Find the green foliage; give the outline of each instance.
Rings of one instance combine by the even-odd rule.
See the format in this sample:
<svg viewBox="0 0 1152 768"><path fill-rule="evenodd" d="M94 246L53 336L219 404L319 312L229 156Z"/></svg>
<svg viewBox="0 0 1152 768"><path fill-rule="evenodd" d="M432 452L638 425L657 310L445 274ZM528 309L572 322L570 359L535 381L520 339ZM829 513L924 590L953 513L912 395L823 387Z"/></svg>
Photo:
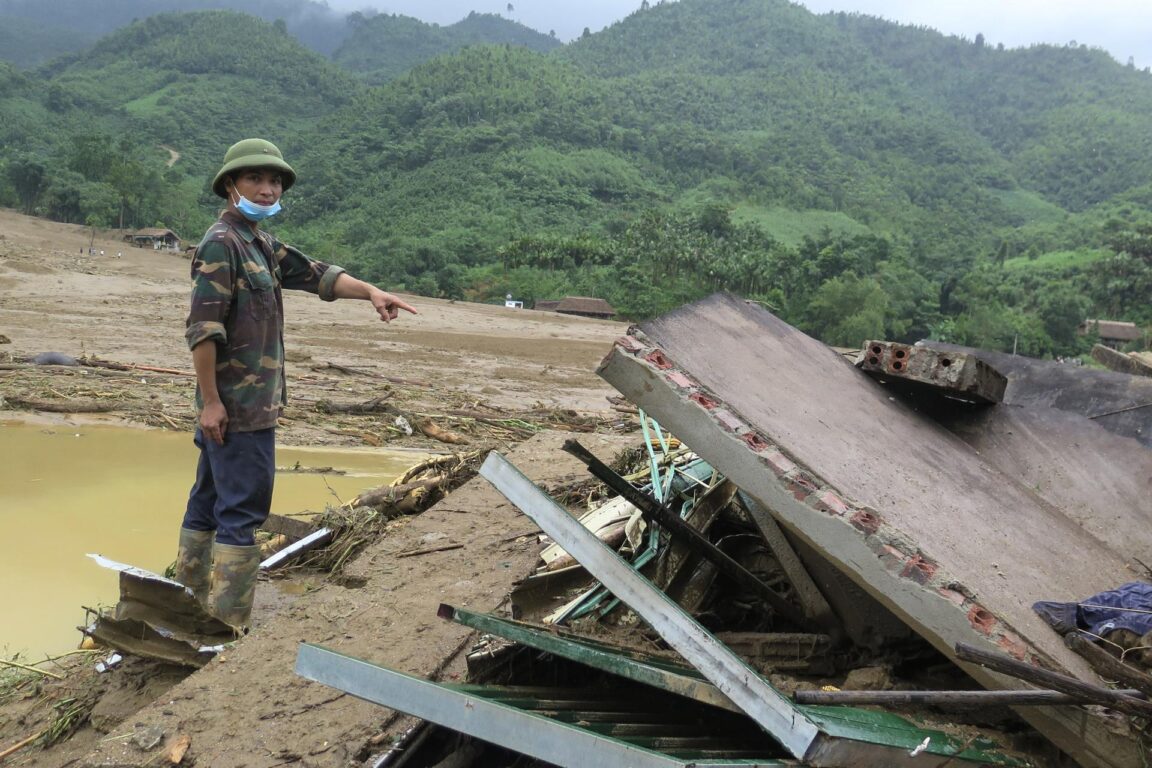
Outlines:
<svg viewBox="0 0 1152 768"><path fill-rule="evenodd" d="M1031 252L1025 255L1005 260L1002 265L1008 270L1022 270L1026 271L1043 270L1056 272L1072 270L1082 271L1088 269L1093 263L1109 256L1111 252L1103 248L1098 249L1081 249L1062 251L1052 251L1044 253Z"/></svg>
<svg viewBox="0 0 1152 768"><path fill-rule="evenodd" d="M1104 310L1103 315L1144 324L1152 322L1152 304L1148 301L1152 293L1152 220L1146 219L1136 222L1109 221L1105 227L1105 238L1112 255L1095 262L1090 274L1092 295L1095 300L1095 306Z"/></svg>
<svg viewBox="0 0 1152 768"><path fill-rule="evenodd" d="M39 159L34 156L17 154L8 160L5 166L5 175L21 203L23 210L26 214L32 214L47 182L47 170L45 164Z"/></svg>
<svg viewBox="0 0 1152 768"><path fill-rule="evenodd" d="M153 15L177 0L114 0L89 32L112 32L92 47L25 73L0 64L0 201L65 221L136 226L165 223L191 239L210 222L219 203L206 188L226 146L254 133L276 140L301 176L273 227L309 252L394 288L448 297L498 301L509 291L528 301L572 294L604 297L630 319L646 318L719 289L764 302L785 319L829 341L854 346L866 335L911 341L926 336L1037 355L1076 354L1084 346L1074 329L1086 315L1151 323L1152 157L1152 76L1121 67L1097 50L1045 46L1013 51L855 14L814 15L788 0L691 0L650 5L617 25L567 46L497 16L477 14L445 28L398 16L353 14L340 30L339 68L294 40L302 19L336 16L309 0L233 0L264 18L224 11ZM45 25L80 18L85 0L0 0L0 12Z"/></svg>
<svg viewBox="0 0 1152 768"><path fill-rule="evenodd" d="M815 292L805 308L805 329L828 344L858 348L866 339L886 338L885 317L888 312L886 292L874 278L860 278L850 272L825 281Z"/></svg>
<svg viewBox="0 0 1152 768"><path fill-rule="evenodd" d="M31 147L38 141L47 146L37 156L44 165L43 213L65 221L84 222L90 219L118 226L150 226L164 219L201 230L211 219L209 212L197 209L201 200L215 206L203 193L225 147L252 131L253 113L260 111L261 133L278 140L283 135L297 135L320 114L328 114L346 102L363 86L271 25L252 17L226 12L155 15L104 38L87 54L53 63L39 77L48 83L39 93L40 106L29 101L34 81L0 69L0 105L8 119L0 125L0 135L26 136ZM0 147L0 158L10 155L5 176L24 209L31 211L38 195L26 180L12 176L25 166L23 157ZM108 209L109 188L119 197L114 215Z"/></svg>
<svg viewBox="0 0 1152 768"><path fill-rule="evenodd" d="M1051 341L1044 330L1042 322L1038 317L998 304L991 303L982 305L960 315L956 321L954 342L978 348L1007 351L1033 357L1042 357L1051 353Z"/></svg>
<svg viewBox="0 0 1152 768"><path fill-rule="evenodd" d="M807 238L814 238L827 233L850 235L862 235L871 233L868 227L839 212L812 210L791 210L781 207L765 207L745 204L736 207L732 214L732 218L735 222L753 224L772 234L773 237L788 245L797 246Z"/></svg>
<svg viewBox="0 0 1152 768"><path fill-rule="evenodd" d="M207 11L194 13L153 15L104 37L85 57L51 67L54 84L67 90L79 103L108 107L144 97L167 85L194 83L209 77L197 92L214 96L227 106L242 112L258 103L265 108L301 116L330 111L343 104L356 89L351 77L265 22L246 15L222 11ZM175 104L169 106L176 111L201 104ZM177 98L181 89L171 89L165 98Z"/></svg>
<svg viewBox="0 0 1152 768"><path fill-rule="evenodd" d="M558 40L496 15L472 12L463 20L445 27L427 24L416 19L396 14L366 17L363 13L353 13L347 21L353 32L332 57L335 62L352 71L362 74L367 81L378 84L393 79L438 56L458 52L467 46L504 44L523 47L538 52L548 52L560 46Z"/></svg>
<svg viewBox="0 0 1152 768"><path fill-rule="evenodd" d="M85 41L83 48L100 37L135 22L157 14L226 8L273 22L317 52L328 55L338 47L348 33L345 18L322 2L311 0L227 0L226 4L215 0L102 0L98 5L89 0L0 0L0 16L17 20L27 35L52 41L47 45L52 57L76 49L70 42L78 37ZM0 46L0 58L13 61L6 46ZM71 46L59 49L61 41Z"/></svg>
<svg viewBox="0 0 1152 768"><path fill-rule="evenodd" d="M89 30L76 30L47 25L23 18L0 13L0 59L21 68L28 69L42 64L54 58L72 53L89 47L98 37Z"/></svg>
<svg viewBox="0 0 1152 768"><path fill-rule="evenodd" d="M1064 209L1046 200L1035 191L1017 188L1009 190L990 189L993 199L999 203L1007 224L1018 227L1030 224L1056 224L1065 220L1069 214Z"/></svg>

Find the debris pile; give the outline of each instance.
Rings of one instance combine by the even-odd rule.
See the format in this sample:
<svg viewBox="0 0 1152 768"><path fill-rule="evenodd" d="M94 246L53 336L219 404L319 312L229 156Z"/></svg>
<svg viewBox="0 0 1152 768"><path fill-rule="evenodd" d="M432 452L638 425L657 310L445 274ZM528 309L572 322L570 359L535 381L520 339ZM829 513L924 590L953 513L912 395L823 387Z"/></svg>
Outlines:
<svg viewBox="0 0 1152 768"><path fill-rule="evenodd" d="M338 508L330 507L315 520L317 528L331 533L319 548L299 560L297 565L337 575L343 566L358 553L385 533L390 522L401 516L419 514L474 476L487 451L475 451L466 453L435 456L415 465L388 485L365 492Z"/></svg>
<svg viewBox="0 0 1152 768"><path fill-rule="evenodd" d="M294 396L285 410L282 425L297 421L314 422L327 434L356 439L357 444L380 446L414 437L428 445L464 445L520 442L545 429L585 433L628 433L635 429L635 419L625 412L613 417L538 404L526 409L508 410L457 394L435 391L428 382L385 375L371 370L325 362L288 370L291 390L338 390L342 396L322 397ZM0 374L19 378L10 390L21 394L5 394L0 407L57 414L118 414L150 426L186 431L195 429L195 415L190 407L195 387L195 373L187 370L103 360L93 355L74 357L56 352L31 356L0 355ZM354 399L355 392L372 392L367 399Z"/></svg>
<svg viewBox="0 0 1152 768"><path fill-rule="evenodd" d="M94 356L73 357L51 352L29 357L5 355L0 370L18 379L0 401L0 407L57 414L121 414L150 426L190 431L194 426L194 418L188 406L195 385L194 372L144 365L130 365L101 360Z"/></svg>
<svg viewBox="0 0 1152 768"><path fill-rule="evenodd" d="M480 473L551 538L542 567L513 591L507 615L483 615L444 605L440 615L484 633L469 659L473 684L436 684L305 644L297 657L299 674L509 750L506 760L487 754L486 765L525 765L515 753L559 765L801 764L815 766L1000 764L1141 767L1150 705L1137 677L1099 676L1031 607L1042 600L1073 602L1146 573L1152 544L1146 484L1152 468L1138 405L1147 390L1100 371L1045 376L1031 363L998 361L986 353L868 343L859 357L876 382L839 355L762 310L723 293L630 331L601 365L601 374L643 413L651 470L642 478L618 465L613 470L572 440L566 446L610 489L603 504L579 521L495 452L488 456ZM685 442L676 448L648 416ZM394 754L386 765L416 764ZM720 709L736 721L709 720ZM1071 647L1087 639L1073 631Z"/></svg>

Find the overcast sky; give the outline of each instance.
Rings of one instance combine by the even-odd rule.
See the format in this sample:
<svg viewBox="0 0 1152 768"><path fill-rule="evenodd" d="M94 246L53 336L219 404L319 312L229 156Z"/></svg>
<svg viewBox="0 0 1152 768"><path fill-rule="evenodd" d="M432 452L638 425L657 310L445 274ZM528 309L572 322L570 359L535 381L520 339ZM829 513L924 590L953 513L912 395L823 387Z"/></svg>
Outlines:
<svg viewBox="0 0 1152 768"><path fill-rule="evenodd" d="M1132 56L1140 69L1152 65L1152 0L804 0L800 3L816 13L831 11L856 11L903 23L929 26L949 35L962 35L972 39L981 32L989 44L1002 43L1009 48L1038 43L1065 44L1072 40L1108 51L1123 64ZM596 32L638 9L641 0L327 0L331 7L344 11L372 8L389 13L398 13L442 24L454 23L472 11L498 13L545 33L553 30L565 41L578 36L585 26ZM508 12L509 1L515 10Z"/></svg>

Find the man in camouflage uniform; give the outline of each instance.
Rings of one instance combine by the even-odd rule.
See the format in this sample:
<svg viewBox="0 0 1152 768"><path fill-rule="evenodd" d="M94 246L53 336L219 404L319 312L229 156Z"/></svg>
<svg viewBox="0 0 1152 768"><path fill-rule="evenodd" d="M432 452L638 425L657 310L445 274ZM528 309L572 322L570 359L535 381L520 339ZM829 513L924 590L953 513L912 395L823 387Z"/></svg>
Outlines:
<svg viewBox="0 0 1152 768"><path fill-rule="evenodd" d="M261 230L258 222L278 211L280 196L293 185L297 176L274 145L262 139L246 139L230 147L211 187L228 205L200 242L192 263L192 299L185 332L196 372L199 421L194 441L201 453L180 534L175 578L193 591L213 615L238 628L248 625L260 559L253 533L269 515L275 470L274 431L285 400L282 288L307 291L327 301L345 298L368 300L385 323L396 318L400 309L415 313L410 304L346 273L342 268L317 261Z"/></svg>

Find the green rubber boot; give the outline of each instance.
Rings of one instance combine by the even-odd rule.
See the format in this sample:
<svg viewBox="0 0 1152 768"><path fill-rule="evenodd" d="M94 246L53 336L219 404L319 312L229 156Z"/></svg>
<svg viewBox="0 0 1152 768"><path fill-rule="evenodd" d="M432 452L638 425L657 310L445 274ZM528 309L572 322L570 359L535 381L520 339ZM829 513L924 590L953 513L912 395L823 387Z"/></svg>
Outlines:
<svg viewBox="0 0 1152 768"><path fill-rule="evenodd" d="M215 531L196 531L181 527L180 532L174 579L192 591L200 603L204 604L208 597L212 564L212 548Z"/></svg>
<svg viewBox="0 0 1152 768"><path fill-rule="evenodd" d="M216 543L213 550L214 554L211 582L207 604L208 612L226 623L240 630L248 625L253 606L256 585L261 558L259 545L248 546L228 545Z"/></svg>

